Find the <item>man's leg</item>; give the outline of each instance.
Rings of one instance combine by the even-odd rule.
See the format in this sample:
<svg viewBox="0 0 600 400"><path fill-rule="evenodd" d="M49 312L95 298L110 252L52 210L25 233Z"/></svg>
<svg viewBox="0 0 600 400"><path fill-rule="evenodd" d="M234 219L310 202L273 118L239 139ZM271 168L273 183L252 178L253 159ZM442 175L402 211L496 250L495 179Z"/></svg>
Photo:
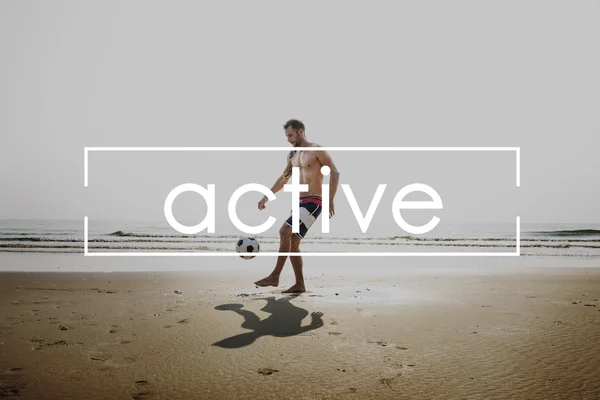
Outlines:
<svg viewBox="0 0 600 400"><path fill-rule="evenodd" d="M279 278L285 263L287 259L287 256L278 256L277 262L275 267L271 274L267 277L254 283L258 286L278 286L279 282ZM288 225L285 222L280 229L280 242L279 253L286 253L290 252L292 236L292 228Z"/></svg>
<svg viewBox="0 0 600 400"><path fill-rule="evenodd" d="M300 293L306 291L304 282L303 273L303 261L301 256L290 256L290 258L293 268L296 281L294 285L288 289L281 293ZM299 246L301 241L300 237L294 234L291 239L291 247L290 252L300 253L300 249Z"/></svg>

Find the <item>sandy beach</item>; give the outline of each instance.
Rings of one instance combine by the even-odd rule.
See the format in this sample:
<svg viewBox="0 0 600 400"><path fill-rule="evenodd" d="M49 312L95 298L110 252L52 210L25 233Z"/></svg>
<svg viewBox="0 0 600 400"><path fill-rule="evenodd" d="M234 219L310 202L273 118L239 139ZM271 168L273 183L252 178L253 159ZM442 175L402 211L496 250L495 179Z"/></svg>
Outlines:
<svg viewBox="0 0 600 400"><path fill-rule="evenodd" d="M344 398L555 399L594 399L600 396L600 269L591 267L501 267L474 261L464 268L389 268L399 260L380 259L363 268L355 261L346 269L339 260L326 268L324 260L312 261L306 272L308 293L293 297L280 294L292 281L291 268L285 270L280 288L258 289L251 283L268 271L268 263L254 264L212 259L229 266L202 271L154 272L3 272L0 281L0 397L18 396L24 399L194 399L330 399ZM42 256L33 263L57 265L82 262L81 255ZM4 267L21 257L20 266L30 262L32 257L3 255ZM113 263L127 264L121 258Z"/></svg>

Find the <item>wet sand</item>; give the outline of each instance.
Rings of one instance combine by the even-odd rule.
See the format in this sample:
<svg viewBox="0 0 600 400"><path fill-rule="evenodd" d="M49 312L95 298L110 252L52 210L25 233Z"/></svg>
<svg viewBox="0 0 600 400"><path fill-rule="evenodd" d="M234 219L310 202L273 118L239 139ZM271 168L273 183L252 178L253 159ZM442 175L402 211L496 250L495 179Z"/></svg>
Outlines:
<svg viewBox="0 0 600 400"><path fill-rule="evenodd" d="M282 295L280 291L293 283L290 267L285 270L280 288L257 288L251 283L265 274L269 268L178 272L62 273L52 272L0 273L0 397L19 396L24 399L175 399L245 399L408 398L531 399L600 398L600 268L480 268L450 269L378 268L376 260L366 273L354 273L334 266L317 273L313 267L306 270L308 293L293 297Z"/></svg>

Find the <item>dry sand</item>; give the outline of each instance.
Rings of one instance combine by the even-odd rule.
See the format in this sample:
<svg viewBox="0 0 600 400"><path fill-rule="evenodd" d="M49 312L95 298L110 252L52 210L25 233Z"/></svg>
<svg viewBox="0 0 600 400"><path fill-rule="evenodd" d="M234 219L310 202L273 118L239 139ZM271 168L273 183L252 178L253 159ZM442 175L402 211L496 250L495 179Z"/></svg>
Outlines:
<svg viewBox="0 0 600 400"><path fill-rule="evenodd" d="M0 397L19 396L24 399L326 399L404 398L461 399L599 399L600 395L600 268L532 268L412 269L380 270L371 266L369 275L348 273L336 267L319 274L307 269L309 293L296 297L283 296L276 288L257 289L250 283L264 274L252 269L193 272L66 273L4 273L0 275ZM281 284L292 284L288 266Z"/></svg>

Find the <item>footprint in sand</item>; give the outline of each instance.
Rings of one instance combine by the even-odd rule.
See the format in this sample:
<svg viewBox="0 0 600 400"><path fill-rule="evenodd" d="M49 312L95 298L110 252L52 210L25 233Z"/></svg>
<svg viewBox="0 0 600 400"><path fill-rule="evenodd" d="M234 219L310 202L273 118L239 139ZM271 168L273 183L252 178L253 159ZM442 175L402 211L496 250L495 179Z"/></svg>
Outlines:
<svg viewBox="0 0 600 400"><path fill-rule="evenodd" d="M0 375L0 398L9 397L18 397L22 395L23 391L26 387L26 383L24 375L22 374L23 368L17 367L16 368L12 368Z"/></svg>
<svg viewBox="0 0 600 400"><path fill-rule="evenodd" d="M260 368L258 371L259 374L266 375L271 375L276 372L280 372L276 369L266 368Z"/></svg>
<svg viewBox="0 0 600 400"><path fill-rule="evenodd" d="M38 339L40 340L39 344L36 348L35 346L35 350L42 350L42 349L47 347L62 346L66 346L79 345L84 344L80 342L74 343L70 343L64 340L59 340L52 342L44 343L44 339Z"/></svg>
<svg viewBox="0 0 600 400"><path fill-rule="evenodd" d="M392 386L392 385L396 379L398 377L402 375L401 373L397 373L397 375L396 376L380 378L379 381L381 383L387 385L390 389L394 390L394 388Z"/></svg>
<svg viewBox="0 0 600 400"><path fill-rule="evenodd" d="M93 352L90 356L90 360L104 362L110 360L111 358L110 354L106 353L98 352Z"/></svg>
<svg viewBox="0 0 600 400"><path fill-rule="evenodd" d="M134 400L138 400L147 399L152 397L151 386L148 381L144 380L139 380L133 383L136 389L135 393L132 393L132 397Z"/></svg>
<svg viewBox="0 0 600 400"><path fill-rule="evenodd" d="M498 331L499 331L507 333L528 333L531 331L529 330L521 327L509 326L504 326L506 327L500 327L495 329Z"/></svg>

